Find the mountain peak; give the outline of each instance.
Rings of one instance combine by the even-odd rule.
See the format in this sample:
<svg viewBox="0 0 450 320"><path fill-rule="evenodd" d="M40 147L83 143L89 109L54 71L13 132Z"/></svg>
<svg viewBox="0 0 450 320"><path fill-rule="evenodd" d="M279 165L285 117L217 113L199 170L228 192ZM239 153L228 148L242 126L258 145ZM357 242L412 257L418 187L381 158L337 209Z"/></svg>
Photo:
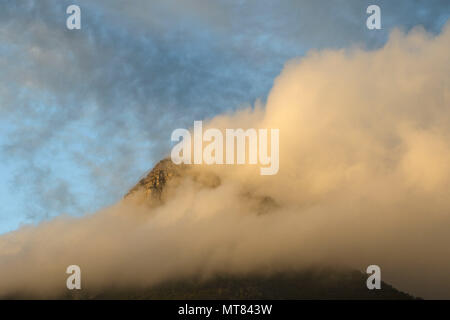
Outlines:
<svg viewBox="0 0 450 320"><path fill-rule="evenodd" d="M147 196L151 197L155 197L159 199L164 188L167 182L175 177L180 177L182 172L186 170L186 165L175 165L169 158L165 158L157 163L152 170L133 187L125 196L125 198L138 191L144 191Z"/></svg>

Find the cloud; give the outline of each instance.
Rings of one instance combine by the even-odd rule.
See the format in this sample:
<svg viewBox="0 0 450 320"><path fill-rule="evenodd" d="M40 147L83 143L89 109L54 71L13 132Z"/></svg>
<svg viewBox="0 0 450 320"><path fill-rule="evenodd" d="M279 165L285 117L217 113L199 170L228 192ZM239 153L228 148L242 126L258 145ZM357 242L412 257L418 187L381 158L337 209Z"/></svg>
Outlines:
<svg viewBox="0 0 450 320"><path fill-rule="evenodd" d="M84 288L94 293L112 287L150 286L165 280L196 275L205 277L220 272L230 273L269 272L318 265L348 266L362 270L371 264L380 265L384 280L407 292L424 297L441 298L450 296L450 260L448 226L450 222L450 109L450 63L449 58L450 24L436 37L417 27L407 34L395 30L384 47L374 51L360 49L311 51L305 57L289 61L276 79L265 104L214 117L207 126L221 128L280 128L280 170L276 176L259 176L259 166L223 166L194 168L194 173L200 175L206 172L219 176L221 184L214 188L206 187L191 175L171 186L163 205L150 207L130 199L81 218L61 216L34 227L28 226L0 237L0 295L6 296L20 292L31 296L50 297L65 292L65 270L68 265L79 264L82 270ZM266 214L260 214L260 198L271 198L275 204Z"/></svg>
<svg viewBox="0 0 450 320"><path fill-rule="evenodd" d="M303 55L311 48L341 48L356 45L374 49L383 45L391 28L400 25L407 29L421 23L428 31L438 32L450 14L444 1L428 1L426 6L409 1L379 1L383 11L383 31L369 32L365 27L364 18L368 2L354 1L282 1L275 6L272 1L247 2L235 1L172 0L161 3L138 0L131 5L123 1L44 1L24 0L6 3L0 13L0 113L1 117L0 154L7 166L1 166L11 187L10 196L5 196L9 207L21 207L22 197L33 201L31 213L26 205L15 216L34 216L36 221L47 215L59 214L52 198L34 197L30 190L38 189L41 177L49 188L58 189L63 180L67 191L58 201L63 211L73 214L80 208L84 212L115 202L137 178L163 155L170 142L168 138L173 129L190 125L195 120L210 118L225 111L233 111L258 98L264 100L274 78L280 71L286 60ZM65 28L66 7L74 2L82 7L82 30L73 33ZM14 182L29 177L28 185L36 182L34 187L18 189Z"/></svg>

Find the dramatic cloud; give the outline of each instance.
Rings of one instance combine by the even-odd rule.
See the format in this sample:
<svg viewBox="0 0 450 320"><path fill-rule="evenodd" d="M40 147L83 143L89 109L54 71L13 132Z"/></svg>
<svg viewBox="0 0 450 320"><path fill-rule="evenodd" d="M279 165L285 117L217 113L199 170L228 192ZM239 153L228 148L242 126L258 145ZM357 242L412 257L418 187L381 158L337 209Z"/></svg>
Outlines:
<svg viewBox="0 0 450 320"><path fill-rule="evenodd" d="M391 28L398 25L408 31L413 25L423 25L429 32L438 33L450 14L446 0L430 0L425 4L408 0L378 1L382 9L383 29L372 32L365 27L366 9L371 1L277 1L243 1L170 0L161 2L141 0L130 2L119 0L21 0L17 1L3 1L0 12L0 157L0 174L7 185L0 195L0 200L7 210L0 213L0 232L14 228L19 222L40 221L43 217L59 215L61 211L76 214L94 210L117 201L139 176L161 157L169 145L169 136L173 129L190 125L193 121L212 117L225 111L232 111L258 98L265 99L274 78L280 72L285 61L304 54L310 49L337 48L356 46L373 49L383 45ZM75 3L81 6L82 30L68 31L65 24L67 6ZM39 196L35 191L45 186L54 196Z"/></svg>
<svg viewBox="0 0 450 320"><path fill-rule="evenodd" d="M373 51L359 49L311 51L306 57L288 62L272 88L265 104L213 118L207 126L222 128L280 128L280 172L274 176L259 176L259 166L226 166L194 168L194 176L208 172L220 177L220 185L211 189L190 176L169 187L163 205L151 206L139 200L139 194L101 211L81 218L61 216L36 227L28 226L0 237L0 296L22 293L39 296L54 296L65 292L65 267L75 263L82 268L83 288L94 293L111 287L150 286L167 279L197 275L206 277L217 272L240 273L296 269L312 265L347 266L363 270L370 264L380 265L384 280L414 295L436 298L450 297L450 256L448 227L450 220L450 24L436 37L419 27L406 34L394 30L384 48ZM265 207L262 214L260 200L270 198L272 204Z"/></svg>

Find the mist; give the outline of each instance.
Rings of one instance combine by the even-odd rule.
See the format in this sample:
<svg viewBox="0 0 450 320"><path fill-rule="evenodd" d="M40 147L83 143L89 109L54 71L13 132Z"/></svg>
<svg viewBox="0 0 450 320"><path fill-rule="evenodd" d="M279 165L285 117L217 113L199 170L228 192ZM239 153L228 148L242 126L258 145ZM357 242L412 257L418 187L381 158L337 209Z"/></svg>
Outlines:
<svg viewBox="0 0 450 320"><path fill-rule="evenodd" d="M204 121L206 128L275 128L280 130L279 172L272 176L261 176L257 165L195 166L192 174L169 186L162 203L151 205L138 193L100 211L76 218L65 215L0 236L0 298L20 293L35 297L57 297L66 291L67 265L78 264L82 271L82 288L96 293L111 287L149 287L167 280L195 276L207 278L218 273L239 274L300 270L313 265L342 266L364 270L370 264L380 265L383 280L408 293L427 298L450 298L450 143L450 23L437 35L431 35L418 27L405 34L399 30L393 31L384 47L373 51L358 49L310 51L306 56L289 61L276 79L265 103L257 102L251 107ZM195 178L207 172L219 178L221 184L212 187ZM274 204L261 212L262 198L271 198Z"/></svg>

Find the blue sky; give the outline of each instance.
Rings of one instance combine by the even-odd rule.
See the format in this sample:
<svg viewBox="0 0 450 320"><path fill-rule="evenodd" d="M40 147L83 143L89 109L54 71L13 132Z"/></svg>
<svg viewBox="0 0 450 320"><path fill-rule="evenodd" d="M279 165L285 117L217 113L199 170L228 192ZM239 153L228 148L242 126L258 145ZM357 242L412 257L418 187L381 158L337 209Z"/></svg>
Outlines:
<svg viewBox="0 0 450 320"><path fill-rule="evenodd" d="M287 60L303 55L313 49L360 47L372 49L382 46L393 27L405 30L421 25L430 32L438 33L450 16L450 1L311 1L223 1L173 0L161 2L135 0L131 6L129 1L105 0L94 1L4 0L0 2L0 177L0 233L13 230L25 223L34 223L65 213L79 216L118 201L136 181L170 150L170 133L176 128L192 126L193 121L207 118L251 104L258 98L264 100L275 78ZM81 8L82 30L70 31L65 28L66 6L77 3ZM366 9L371 3L381 6L382 30L371 31L365 27Z"/></svg>

